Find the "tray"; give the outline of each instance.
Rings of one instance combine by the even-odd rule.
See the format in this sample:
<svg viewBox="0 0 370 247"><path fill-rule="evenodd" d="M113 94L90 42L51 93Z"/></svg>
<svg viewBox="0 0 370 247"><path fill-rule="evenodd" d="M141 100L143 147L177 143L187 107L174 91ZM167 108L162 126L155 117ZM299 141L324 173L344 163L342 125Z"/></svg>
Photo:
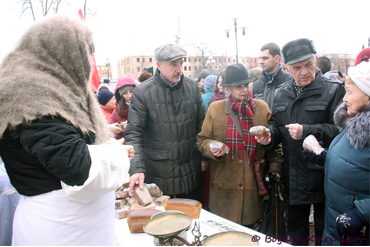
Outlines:
<svg viewBox="0 0 370 247"><path fill-rule="evenodd" d="M226 231L228 232L223 232L214 234L205 238L202 244L202 246L258 246L258 242L254 242L250 239L253 239L251 235L244 232L234 231Z"/></svg>
<svg viewBox="0 0 370 247"><path fill-rule="evenodd" d="M179 233L188 228L192 223L192 218L186 214L178 212L170 212L172 213L159 214L147 221L143 227L144 232L155 237L165 237L179 234Z"/></svg>

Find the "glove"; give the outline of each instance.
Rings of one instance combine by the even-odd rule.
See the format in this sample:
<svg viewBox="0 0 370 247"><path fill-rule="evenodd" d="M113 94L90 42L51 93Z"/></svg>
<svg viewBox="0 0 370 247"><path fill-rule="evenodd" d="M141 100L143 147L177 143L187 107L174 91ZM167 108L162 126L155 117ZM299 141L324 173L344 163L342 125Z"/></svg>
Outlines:
<svg viewBox="0 0 370 247"><path fill-rule="evenodd" d="M318 155L315 153L304 149L302 152L303 156L304 159L309 162L316 164L320 166L324 166L327 152L325 151L324 151L319 155Z"/></svg>
<svg viewBox="0 0 370 247"><path fill-rule="evenodd" d="M362 228L365 224L362 220L357 211L356 208L353 209L345 213L338 216L336 223L336 229L340 236L346 235L353 236L360 236L360 232Z"/></svg>

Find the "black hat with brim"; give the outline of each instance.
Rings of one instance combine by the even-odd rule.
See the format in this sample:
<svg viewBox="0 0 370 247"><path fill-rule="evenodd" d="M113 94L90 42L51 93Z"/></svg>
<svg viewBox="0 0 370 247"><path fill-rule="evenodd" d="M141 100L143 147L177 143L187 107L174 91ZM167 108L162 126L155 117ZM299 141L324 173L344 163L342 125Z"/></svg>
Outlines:
<svg viewBox="0 0 370 247"><path fill-rule="evenodd" d="M255 81L255 77L249 77L248 72L244 65L240 64L234 64L227 67L226 68L224 74L224 79L222 83L220 85L224 87L232 87L249 83Z"/></svg>

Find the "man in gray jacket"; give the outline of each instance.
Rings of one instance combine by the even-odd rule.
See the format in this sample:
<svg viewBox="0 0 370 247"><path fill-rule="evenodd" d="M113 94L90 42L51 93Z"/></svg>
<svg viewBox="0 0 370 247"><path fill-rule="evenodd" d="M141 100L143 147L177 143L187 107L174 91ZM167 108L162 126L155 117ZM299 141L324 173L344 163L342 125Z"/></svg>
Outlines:
<svg viewBox="0 0 370 247"><path fill-rule="evenodd" d="M157 184L163 193L172 197L196 198L196 189L200 186L201 172L201 156L196 146L196 135L200 132L205 115L205 110L198 85L194 80L183 76L182 70L183 58L187 56L186 52L181 46L174 44L168 44L158 47L155 51L155 56L157 68L155 75L139 85L134 90L128 116L128 122L125 132L126 143L135 147L135 158L131 161L130 172L130 190L133 191L134 186L138 184L142 189L144 182Z"/></svg>
<svg viewBox="0 0 370 247"><path fill-rule="evenodd" d="M261 49L259 60L260 67L262 68L262 72L259 77L257 81L253 85L253 98L264 100L272 111L274 102L274 93L275 89L279 87L283 83L290 79L292 76L284 72L280 63L281 58L280 54L280 50L279 46L274 43L269 43L264 45Z"/></svg>

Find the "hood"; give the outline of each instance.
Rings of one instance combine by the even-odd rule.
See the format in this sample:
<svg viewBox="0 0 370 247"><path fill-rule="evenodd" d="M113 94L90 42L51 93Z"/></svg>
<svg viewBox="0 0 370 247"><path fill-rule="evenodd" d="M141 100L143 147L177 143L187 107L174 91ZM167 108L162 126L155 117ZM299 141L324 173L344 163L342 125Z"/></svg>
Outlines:
<svg viewBox="0 0 370 247"><path fill-rule="evenodd" d="M120 78L119 79L116 85L115 90L115 96L117 100L118 101L120 97L119 93L119 89L123 87L131 85L132 86L136 87L138 85L132 77L129 76L125 76Z"/></svg>
<svg viewBox="0 0 370 247"><path fill-rule="evenodd" d="M362 149L366 146L370 145L370 105L367 106L365 110L361 111L353 117L348 116L347 111L347 105L344 101L336 110L334 114L334 122L341 132L343 129L347 129L347 136L350 142L350 145L356 149Z"/></svg>
<svg viewBox="0 0 370 247"><path fill-rule="evenodd" d="M91 70L90 58L94 51L92 33L82 21L60 16L46 18L32 25L22 36L13 50L4 59L0 67L0 110L1 114L0 131L0 139L7 128L13 128L24 122L30 122L43 116L61 116L86 135L90 132L95 133L95 145L109 140L110 134L103 115L89 83L89 78Z"/></svg>

